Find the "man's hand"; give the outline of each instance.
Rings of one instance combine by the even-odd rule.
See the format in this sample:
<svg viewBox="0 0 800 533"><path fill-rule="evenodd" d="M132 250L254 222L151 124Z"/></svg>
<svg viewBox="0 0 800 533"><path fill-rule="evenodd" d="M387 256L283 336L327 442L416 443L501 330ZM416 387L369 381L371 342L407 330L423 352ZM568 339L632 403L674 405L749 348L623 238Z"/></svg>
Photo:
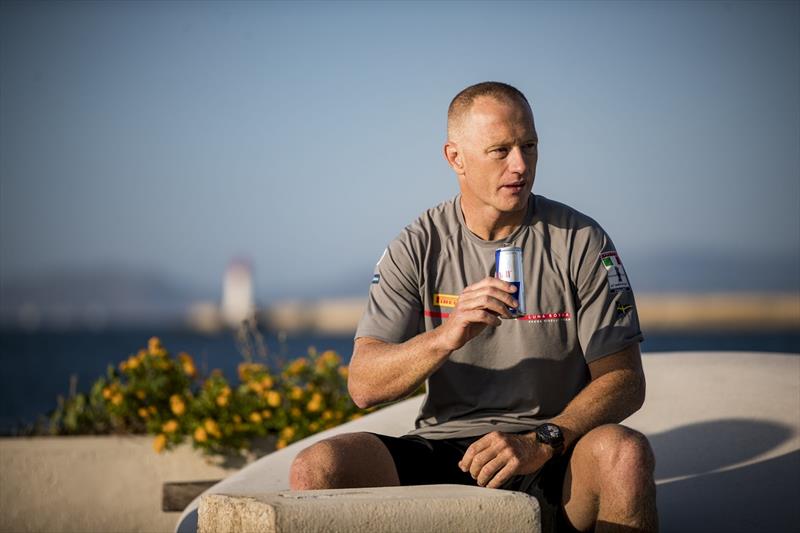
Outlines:
<svg viewBox="0 0 800 533"><path fill-rule="evenodd" d="M513 295L516 290L516 286L493 277L488 277L465 288L461 294L455 309L444 324L438 328L441 341L447 350L453 351L459 349L488 326L498 327L501 323L500 316L508 318L513 317L507 307L518 307Z"/></svg>
<svg viewBox="0 0 800 533"><path fill-rule="evenodd" d="M534 434L515 434L496 432L492 432L475 441L467 450L458 467L463 471L470 473L480 486L491 488L498 488L511 478L516 475L533 473L540 469L553 454L553 450L537 441Z"/></svg>

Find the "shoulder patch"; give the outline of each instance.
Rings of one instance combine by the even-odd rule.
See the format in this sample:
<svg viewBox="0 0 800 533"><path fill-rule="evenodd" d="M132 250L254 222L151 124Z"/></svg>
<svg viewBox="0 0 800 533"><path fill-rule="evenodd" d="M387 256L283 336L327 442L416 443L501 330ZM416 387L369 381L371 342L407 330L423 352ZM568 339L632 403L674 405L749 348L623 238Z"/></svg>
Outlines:
<svg viewBox="0 0 800 533"><path fill-rule="evenodd" d="M607 277L611 292L617 292L625 290L630 290L630 285L623 265L616 251L602 252L599 257L601 262L607 271Z"/></svg>

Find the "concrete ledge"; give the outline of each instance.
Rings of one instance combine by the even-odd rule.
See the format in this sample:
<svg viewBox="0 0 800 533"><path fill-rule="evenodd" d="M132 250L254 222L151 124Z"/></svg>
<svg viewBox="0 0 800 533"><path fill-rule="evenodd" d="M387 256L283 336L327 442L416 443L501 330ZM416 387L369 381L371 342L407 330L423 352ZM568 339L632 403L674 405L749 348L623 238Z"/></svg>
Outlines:
<svg viewBox="0 0 800 533"><path fill-rule="evenodd" d="M490 531L540 533L539 502L525 493L459 485L427 485L422 486L365 488L336 490L290 491L243 495L209 494L202 497L199 508L198 529L200 533L231 533L252 532L275 533L368 531L376 533L401 532L470 532L483 533Z"/></svg>

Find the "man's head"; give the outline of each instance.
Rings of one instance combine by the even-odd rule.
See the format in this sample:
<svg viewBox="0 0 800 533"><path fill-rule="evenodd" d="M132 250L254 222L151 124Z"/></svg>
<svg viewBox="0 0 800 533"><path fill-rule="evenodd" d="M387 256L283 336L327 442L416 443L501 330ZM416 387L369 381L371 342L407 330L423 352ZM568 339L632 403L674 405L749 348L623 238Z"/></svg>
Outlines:
<svg viewBox="0 0 800 533"><path fill-rule="evenodd" d="M463 201L468 207L478 209L487 214L501 216L524 211L533 184L538 156L538 139L530 106L524 94L509 85L496 82L485 82L464 89L451 102L448 112L448 140L444 148L445 157L458 176Z"/></svg>

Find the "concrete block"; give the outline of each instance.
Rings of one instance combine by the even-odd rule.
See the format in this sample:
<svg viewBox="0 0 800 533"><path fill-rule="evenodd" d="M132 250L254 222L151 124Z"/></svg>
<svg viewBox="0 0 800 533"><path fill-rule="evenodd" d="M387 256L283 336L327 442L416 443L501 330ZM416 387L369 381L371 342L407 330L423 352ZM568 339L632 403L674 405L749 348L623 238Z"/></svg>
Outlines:
<svg viewBox="0 0 800 533"><path fill-rule="evenodd" d="M420 486L364 488L335 490L289 491L245 495L223 494L210 494L203 496L200 503L198 529L199 533L235 533L360 532L380 533L399 532L433 532L484 533L488 531L539 533L541 529L539 502L532 496L519 492L460 485L426 485Z"/></svg>

